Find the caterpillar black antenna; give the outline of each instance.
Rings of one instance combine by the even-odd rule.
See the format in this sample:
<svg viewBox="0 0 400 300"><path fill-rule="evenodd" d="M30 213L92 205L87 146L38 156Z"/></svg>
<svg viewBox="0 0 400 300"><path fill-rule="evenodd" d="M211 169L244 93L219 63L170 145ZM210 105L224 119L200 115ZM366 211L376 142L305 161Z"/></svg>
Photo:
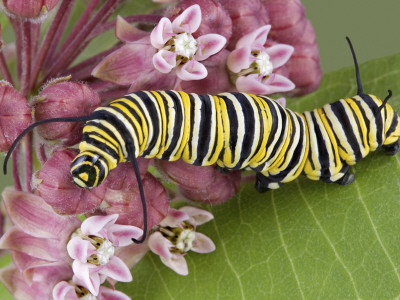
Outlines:
<svg viewBox="0 0 400 300"><path fill-rule="evenodd" d="M9 158L21 139L28 133L36 127L43 124L57 122L83 122L91 120L98 118L101 114L100 112L95 112L90 115L77 117L63 117L46 119L38 121L32 124L19 134L19 135L14 141L6 155L3 165L3 173L7 175L7 165Z"/></svg>
<svg viewBox="0 0 400 300"><path fill-rule="evenodd" d="M349 37L346 36L346 39L349 45L352 55L355 67L357 84L358 89L357 91L357 95L362 95L364 94L361 81L360 75L359 68L355 52Z"/></svg>
<svg viewBox="0 0 400 300"><path fill-rule="evenodd" d="M379 106L377 111L376 111L375 115L379 114L379 113L386 104L391 97L392 96L392 92L389 88L388 93L388 95L386 97L383 101L381 105Z"/></svg>
<svg viewBox="0 0 400 300"><path fill-rule="evenodd" d="M144 192L142 181L140 175L140 173L135 155L135 150L131 140L131 142L127 144L128 148L128 157L132 164L138 184L140 194L143 213L143 234L141 238L139 240L132 238L132 241L137 244L141 244L142 243L146 240L147 234L148 221L147 220L147 207Z"/></svg>

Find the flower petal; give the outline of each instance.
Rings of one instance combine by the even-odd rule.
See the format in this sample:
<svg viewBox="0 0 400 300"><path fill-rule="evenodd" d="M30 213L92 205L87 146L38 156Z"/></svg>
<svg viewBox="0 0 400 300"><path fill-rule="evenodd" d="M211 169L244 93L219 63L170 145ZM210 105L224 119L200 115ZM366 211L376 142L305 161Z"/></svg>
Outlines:
<svg viewBox="0 0 400 300"><path fill-rule="evenodd" d="M193 59L178 67L176 70L177 75L180 79L185 80L198 80L202 79L206 77L208 73L207 70L203 64L196 61L196 60Z"/></svg>
<svg viewBox="0 0 400 300"><path fill-rule="evenodd" d="M83 234L86 235L99 235L99 232L104 228L110 226L114 224L118 218L118 214L110 214L112 215L98 216L93 216L86 219L82 222L81 229ZM105 237L101 235L100 233L101 237Z"/></svg>
<svg viewBox="0 0 400 300"><path fill-rule="evenodd" d="M193 241L193 246L191 250L198 253L208 253L214 251L216 247L212 240L203 234L198 232L195 232L195 236L196 236L194 243Z"/></svg>
<svg viewBox="0 0 400 300"><path fill-rule="evenodd" d="M90 256L89 251L91 250L95 250L95 248L88 240L84 240L79 237L74 237L68 242L67 246L67 250L69 255L72 259L75 259L85 263L87 262L87 258Z"/></svg>
<svg viewBox="0 0 400 300"><path fill-rule="evenodd" d="M120 291L111 289L104 286L100 286L98 299L103 300L131 300L131 298L125 294Z"/></svg>
<svg viewBox="0 0 400 300"><path fill-rule="evenodd" d="M286 98L284 97L280 97L274 100L279 103L282 107L286 107Z"/></svg>
<svg viewBox="0 0 400 300"><path fill-rule="evenodd" d="M29 193L17 191L7 187L2 193L2 197L8 213L13 222L26 233L36 237L45 238L52 238L60 240L66 240L74 229L78 228L81 222L76 217L62 216L54 212L52 208L39 196Z"/></svg>
<svg viewBox="0 0 400 300"><path fill-rule="evenodd" d="M90 272L94 270L91 269L98 268L95 266L87 263L83 263L77 260L74 260L72 264L72 268L75 275L82 283L93 295L97 296L99 291L99 287L101 283L99 274L96 272Z"/></svg>
<svg viewBox="0 0 400 300"><path fill-rule="evenodd" d="M288 61L292 54L294 50L294 47L284 44L278 44L273 46L272 46L265 49L264 51L270 56L270 60L274 68L275 69L276 69L283 65Z"/></svg>
<svg viewBox="0 0 400 300"><path fill-rule="evenodd" d="M217 53L225 46L227 39L221 35L217 34L207 34L201 36L197 38L198 45L198 49L195 55L195 60L200 61L207 59L208 57Z"/></svg>
<svg viewBox="0 0 400 300"><path fill-rule="evenodd" d="M74 297L76 297L75 287L67 282L66 281L62 281L60 282L54 286L52 293L53 297L54 300L57 300L74 299Z"/></svg>
<svg viewBox="0 0 400 300"><path fill-rule="evenodd" d="M174 245L167 239L163 237L161 233L157 231L151 234L148 242L150 250L161 257L164 258L168 259L172 257L172 255L168 249Z"/></svg>
<svg viewBox="0 0 400 300"><path fill-rule="evenodd" d="M161 257L160 257L162 262L168 267L170 268L177 273L184 276L188 275L188 269L186 261L183 255L175 255L168 259Z"/></svg>
<svg viewBox="0 0 400 300"><path fill-rule="evenodd" d="M125 263L118 257L117 256L113 256L106 265L103 266L99 271L99 273L116 280L119 281L124 282L128 282L132 281L132 276L129 269Z"/></svg>
<svg viewBox="0 0 400 300"><path fill-rule="evenodd" d="M191 219L197 224L195 225L200 225L205 223L213 219L214 218L212 214L209 212L205 210L201 209L191 206L183 206L185 207L181 207L179 210L184 212L188 214Z"/></svg>
<svg viewBox="0 0 400 300"><path fill-rule="evenodd" d="M260 77L256 74L251 74L247 76L241 76L237 79L236 84L238 91L243 92L257 94L261 94L270 95L270 94L292 90L295 86L292 81L283 76L278 74L274 74L269 77L274 79L269 79L262 81L257 78Z"/></svg>
<svg viewBox="0 0 400 300"><path fill-rule="evenodd" d="M167 226L174 227L178 227L181 222L189 220L189 216L186 212L172 208L170 208L167 215L160 223L161 226Z"/></svg>
<svg viewBox="0 0 400 300"><path fill-rule="evenodd" d="M244 47L249 46L253 49L259 50L262 49L267 39L268 34L271 28L271 25L265 25L245 35L241 38L238 41L236 45L236 49Z"/></svg>
<svg viewBox="0 0 400 300"><path fill-rule="evenodd" d="M250 45L245 47L239 48L232 51L229 55L227 59L227 66L231 71L235 73L239 73L241 70L246 69L250 66L253 61L252 58Z"/></svg>
<svg viewBox="0 0 400 300"><path fill-rule="evenodd" d="M138 238L142 236L143 232L144 231L135 226L128 225L114 224L113 225L109 227L109 238L112 243L119 247L123 247L129 245L133 243L132 238L138 239Z"/></svg>
<svg viewBox="0 0 400 300"><path fill-rule="evenodd" d="M133 26L125 20L125 19L118 15L116 21L115 31L115 35L120 41L125 42L133 42L148 35L148 32L143 31Z"/></svg>
<svg viewBox="0 0 400 300"><path fill-rule="evenodd" d="M171 39L174 34L171 22L168 18L164 17L163 17L156 26L153 30L150 35L150 41L153 47L157 49L161 49L169 39Z"/></svg>
<svg viewBox="0 0 400 300"><path fill-rule="evenodd" d="M159 72L164 73L169 73L176 65L176 53L165 50L161 50L154 54L152 61L154 66Z"/></svg>
<svg viewBox="0 0 400 300"><path fill-rule="evenodd" d="M131 84L145 73L149 72L154 69L151 62L155 51L154 47L151 45L149 36L123 46L107 56L93 69L92 74L94 76L101 79L122 85L126 85Z"/></svg>
<svg viewBox="0 0 400 300"><path fill-rule="evenodd" d="M25 233L16 227L14 226L5 233L0 240L0 248L23 252L31 256L41 259L49 261L65 261L69 263L70 259L66 250L66 245L55 239L41 238L34 237Z"/></svg>
<svg viewBox="0 0 400 300"><path fill-rule="evenodd" d="M196 31L199 27L201 23L201 20L202 16L200 6L197 4L191 6L186 9L177 17L175 19L172 23L172 26L174 33L178 33L185 32L192 33Z"/></svg>

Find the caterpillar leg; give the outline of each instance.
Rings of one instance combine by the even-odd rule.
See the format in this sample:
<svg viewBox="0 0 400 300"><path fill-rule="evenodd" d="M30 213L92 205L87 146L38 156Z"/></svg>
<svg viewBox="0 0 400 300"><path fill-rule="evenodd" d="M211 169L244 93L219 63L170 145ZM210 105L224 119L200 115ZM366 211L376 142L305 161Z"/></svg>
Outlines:
<svg viewBox="0 0 400 300"><path fill-rule="evenodd" d="M276 189L283 185L281 184L283 183L274 181L260 173L256 173L256 179L255 186L256 190L260 193L264 193L271 189Z"/></svg>
<svg viewBox="0 0 400 300"><path fill-rule="evenodd" d="M388 155L396 155L400 148L398 141L397 141L393 143L388 145L383 145L383 147Z"/></svg>
<svg viewBox="0 0 400 300"><path fill-rule="evenodd" d="M355 177L355 175L351 173L347 172L346 171L345 175L338 180L336 181L335 182L340 185L346 185L350 184L354 181Z"/></svg>
<svg viewBox="0 0 400 300"><path fill-rule="evenodd" d="M216 168L220 173L225 174L229 173L231 170L227 168L219 166L218 164L216 167Z"/></svg>

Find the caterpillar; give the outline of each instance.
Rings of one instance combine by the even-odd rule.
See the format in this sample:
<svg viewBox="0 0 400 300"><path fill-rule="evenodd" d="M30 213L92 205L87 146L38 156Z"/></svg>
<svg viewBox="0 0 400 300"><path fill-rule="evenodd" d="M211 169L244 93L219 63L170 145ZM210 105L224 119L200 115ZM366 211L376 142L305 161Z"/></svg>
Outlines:
<svg viewBox="0 0 400 300"><path fill-rule="evenodd" d="M391 90L382 102L378 97L363 92L357 60L351 41L347 37L355 67L358 90L356 96L339 100L310 112L298 113L283 107L274 100L267 97L235 92L228 92L215 95L201 95L179 91L141 91L132 93L111 102L106 106L97 108L91 115L80 117L46 119L37 122L26 128L14 142L7 155L3 166L5 174L7 161L18 142L25 134L40 124L52 122L72 122L85 121L82 140L79 146L79 153L71 164L71 172L73 180L79 187L90 188L99 185L118 164L125 161L131 161L138 181L144 215L144 233L141 240L133 240L137 243L145 241L147 229L147 212L142 185L135 157L155 158L173 161L179 159L194 165L205 166L216 164L222 170L252 169L256 172L256 189L261 192L280 187L283 183L291 181L303 173L310 179L347 185L354 181L354 174L349 173L349 168L371 152L383 146L389 154L395 155L399 149L400 126L399 117L387 102L391 96Z"/></svg>

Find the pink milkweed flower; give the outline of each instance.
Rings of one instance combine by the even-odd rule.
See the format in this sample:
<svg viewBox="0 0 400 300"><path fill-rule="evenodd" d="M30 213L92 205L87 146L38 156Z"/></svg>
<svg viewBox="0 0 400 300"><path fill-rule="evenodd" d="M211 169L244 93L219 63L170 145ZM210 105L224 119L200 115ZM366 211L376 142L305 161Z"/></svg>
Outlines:
<svg viewBox="0 0 400 300"><path fill-rule="evenodd" d="M120 291L105 287L106 286L100 286L99 291L97 297L91 293L88 289L85 288L83 283L75 276L73 276L71 281L61 281L55 285L52 291L52 295L54 300L62 300L69 299L73 300L86 299L111 300L127 300L131 299L130 297Z"/></svg>
<svg viewBox="0 0 400 300"><path fill-rule="evenodd" d="M67 245L67 250L70 256L74 260L72 264L72 268L76 277L84 283L87 288L93 295L97 296L99 292L99 287L106 277L119 281L128 282L132 280L132 277L128 267L121 259L114 255L116 247L121 247L129 245L133 243L132 238L138 239L144 232L136 226L115 224L118 218L118 214L104 216L92 216L83 221L81 225L71 236L71 238Z"/></svg>
<svg viewBox="0 0 400 300"><path fill-rule="evenodd" d="M154 233L149 236L149 247L151 251L160 256L161 261L167 266L180 275L188 275L188 268L184 255L191 250L198 253L208 253L215 250L215 245L210 238L196 231L196 227L213 219L213 215L207 211L193 207L185 206L177 210L171 208L168 215L160 224Z"/></svg>
<svg viewBox="0 0 400 300"><path fill-rule="evenodd" d="M67 264L61 264L59 263L46 266L33 267L30 271L33 271L33 278L29 281L26 280L26 275L13 265L0 269L0 280L15 299L33 300L40 299L52 299L52 288L60 281L72 277L72 272L71 267Z"/></svg>
<svg viewBox="0 0 400 300"><path fill-rule="evenodd" d="M226 43L226 38L218 34L206 34L194 39L192 34L197 31L201 23L202 16L200 6L196 4L185 9L177 18L171 22L167 17L162 18L158 24L151 33L150 38L151 43L158 51L153 57L153 64L156 69L163 73L168 73L174 68L178 77L183 80L197 80L205 78L208 73L204 65L200 62L215 54L221 50Z"/></svg>
<svg viewBox="0 0 400 300"><path fill-rule="evenodd" d="M277 44L270 47L265 47L267 36L271 28L271 25L265 25L245 35L237 41L236 48L228 57L227 61L227 65L230 71L232 71L237 78L235 83L238 91L257 94L271 94L281 92L291 91L295 86L292 81L282 75L278 74L274 71L285 64L289 59L294 49L291 45Z"/></svg>

